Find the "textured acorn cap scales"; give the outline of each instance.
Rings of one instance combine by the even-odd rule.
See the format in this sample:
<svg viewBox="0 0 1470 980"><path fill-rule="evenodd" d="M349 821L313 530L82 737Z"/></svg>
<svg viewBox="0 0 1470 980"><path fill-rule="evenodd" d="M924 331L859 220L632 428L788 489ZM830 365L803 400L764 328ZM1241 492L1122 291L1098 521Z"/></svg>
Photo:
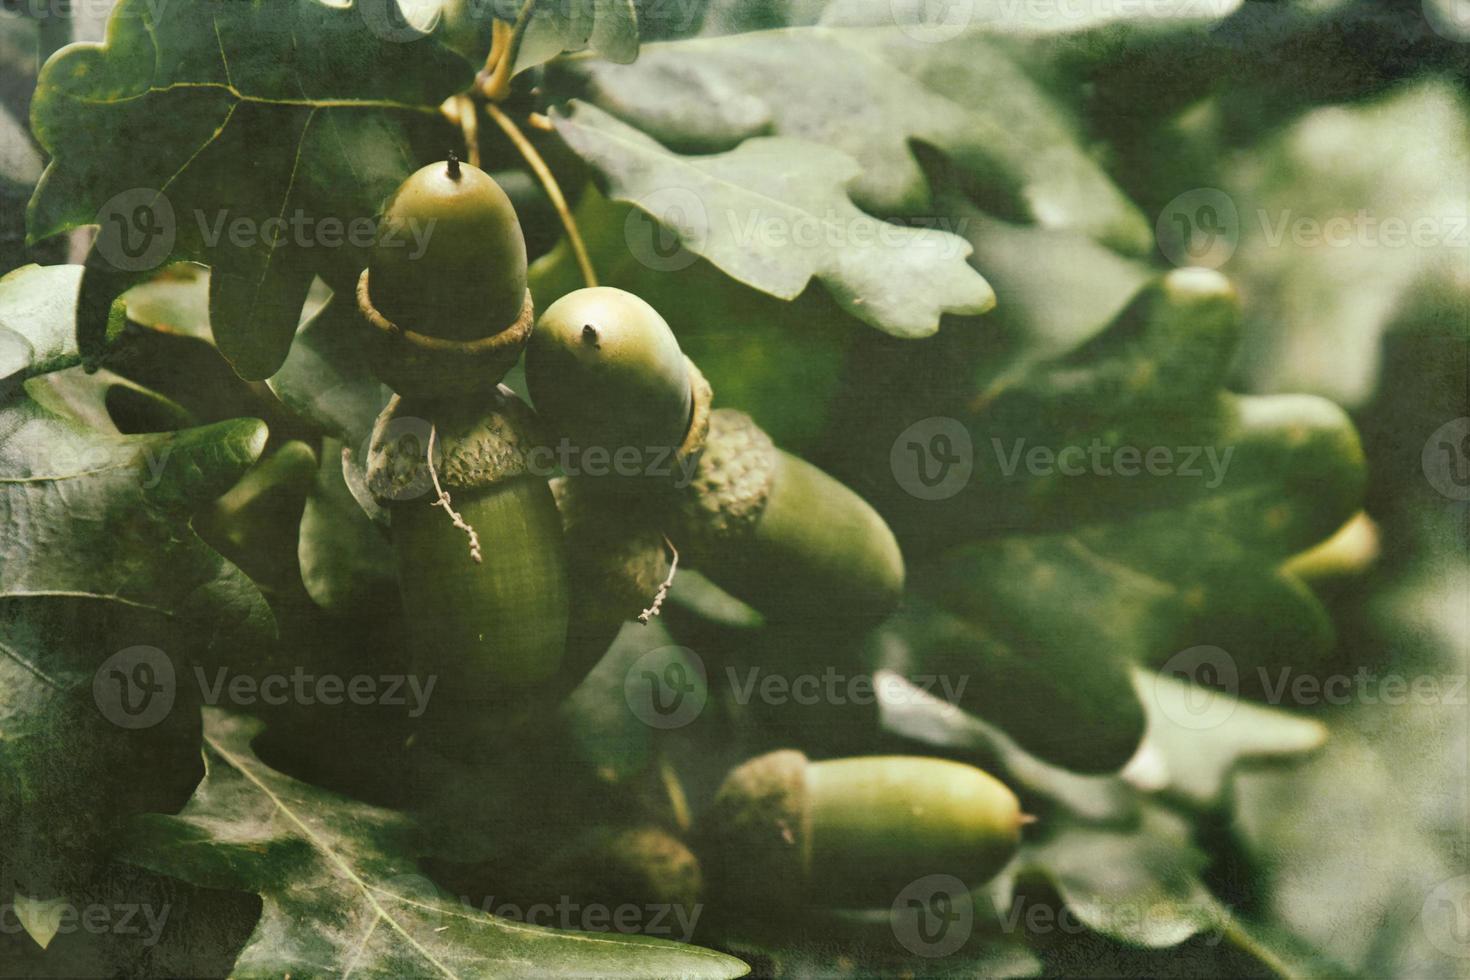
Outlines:
<svg viewBox="0 0 1470 980"><path fill-rule="evenodd" d="M755 907L775 893L785 890L794 901L803 901L809 868L811 838L805 776L808 758L797 750L779 750L750 760L728 773L699 829L698 852L703 861L711 887L747 907Z"/></svg>
<svg viewBox="0 0 1470 980"><path fill-rule="evenodd" d="M435 429L435 465L440 484L447 489L474 489L488 487L513 477L537 475L536 450L547 446L538 418L509 388L499 384L488 398L457 407L434 402L430 407L398 395L392 398L375 423L367 461L367 486L376 498L385 503L422 498L433 487L428 475L428 446L418 438L398 438L407 431L426 440L430 423Z"/></svg>
<svg viewBox="0 0 1470 980"><path fill-rule="evenodd" d="M776 472L778 451L769 436L745 413L728 409L711 412L706 426L707 434L694 478L687 492L678 498L684 533L692 549L701 551L717 547L719 543L753 531L769 499Z"/></svg>

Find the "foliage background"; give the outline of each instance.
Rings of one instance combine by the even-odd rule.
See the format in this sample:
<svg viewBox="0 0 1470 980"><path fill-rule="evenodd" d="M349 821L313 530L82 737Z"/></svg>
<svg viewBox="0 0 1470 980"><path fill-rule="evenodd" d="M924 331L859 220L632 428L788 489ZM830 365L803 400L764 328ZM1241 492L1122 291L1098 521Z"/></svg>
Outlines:
<svg viewBox="0 0 1470 980"><path fill-rule="evenodd" d="M1470 715L1462 695L1413 703L1248 697L1208 729L1177 724L1190 691L1154 671L1197 644L1228 648L1246 689L1258 674L1432 678L1453 692L1470 661L1465 508L1426 453L1443 425L1469 415L1466 30L1452 5L1333 0L1130 10L989 8L955 39L914 41L905 2L640 4L643 53L631 67L559 52L553 35L534 77L563 104L541 143L569 191L602 281L637 291L664 312L725 403L748 410L782 444L840 475L882 509L903 538L916 585L903 613L860 650L826 650L820 638L771 635L683 590L665 625L624 635L516 772L485 772L404 754L391 722L286 711L265 724L177 706L163 727L123 733L89 714L95 665L135 642L158 646L186 664L346 665L404 624L360 615L396 605L377 538L334 463L363 440L375 399L340 304L322 303L357 257L336 253L294 274L252 315L221 317L197 272L177 271L129 293L120 336L92 312L92 344L120 343L103 372L84 374L68 338L84 248L92 179L140 182L170 158L54 101L36 112L37 53L55 46L58 16L0 16L0 269L47 265L0 281L1 513L0 822L13 922L0 937L5 975L262 974L358 957L366 973L420 972L423 942L467 972L530 955L545 970L640 973L731 969L727 960L635 941L597 960L567 936L536 946L488 917L460 930L446 876L421 859L424 829L489 863L573 833L592 798L629 820L649 812L658 772L677 768L697 809L729 763L789 741L827 754L895 748L961 757L1001 773L1042 820L960 954L938 962L909 956L884 923L823 916L780 924L713 909L693 938L770 974L1203 975L1461 976L1470 896ZM976 679L974 710L749 711L711 679L710 710L672 737L630 719L619 693L629 663L675 641L716 665L760 663L774 651L817 670L835 662L906 671L936 662ZM1057 445L1105 440L1238 445L1237 467L1222 492L1175 496L1176 486L983 481L948 504L917 500L896 480L889 449L907 426L935 416L965 419L983 456L993 436ZM716 233L681 235L688 253L669 270L639 251L637 203L671 187L695 187L715 215L755 192L958 230L997 304L981 316L968 270L847 254L765 265ZM513 192L538 261L531 284L540 304L580 284L554 215L508 144L488 134L487 162ZM1219 266L1242 298L1239 326L1136 304L1169 268L1187 262ZM1279 569L1352 515L1360 494L1377 534L1373 561L1306 586ZM174 910L161 942L48 928L47 908L161 904ZM231 540L217 499L263 454L276 466L256 507L261 539ZM1360 229L1338 244L1289 229L1357 215L1431 223L1428 243L1394 245ZM373 83L405 90L460 70L444 50L428 65L384 44L395 60ZM100 475L78 466L65 494L33 484L43 463L93 454L119 463ZM25 224L50 148L63 161L41 238ZM284 825L250 788L264 782L290 798L313 832ZM239 155L193 193L254 187ZM427 123L393 134L427 161L446 137ZM96 3L69 18L76 38L101 40L107 7ZM1201 222L1200 203L1235 211L1218 236ZM383 942L357 941L376 914L400 930ZM1067 930L1012 914L1039 908L1069 915ZM176 453L151 487L136 459ZM783 165L804 179L773 193L760 182ZM350 852L358 877L344 884L328 856ZM373 42L360 23L340 20L346 44ZM1087 774L1092 751L1119 757ZM959 648L963 666L927 659ZM66 135L38 140L34 119ZM229 360L266 384L238 381Z"/></svg>

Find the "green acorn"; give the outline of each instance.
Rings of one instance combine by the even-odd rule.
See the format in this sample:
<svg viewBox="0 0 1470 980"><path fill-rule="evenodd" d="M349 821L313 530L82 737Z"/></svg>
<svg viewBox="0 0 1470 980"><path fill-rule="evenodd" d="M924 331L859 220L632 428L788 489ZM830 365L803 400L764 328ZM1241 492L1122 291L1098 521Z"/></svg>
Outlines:
<svg viewBox="0 0 1470 980"><path fill-rule="evenodd" d="M973 890L996 875L1017 851L1026 818L1013 792L989 774L962 763L926 757L876 756L813 762L796 750L781 750L752 759L728 774L702 826L699 850L712 888L751 908L773 902L834 908L887 908L905 887L928 874L953 875Z"/></svg>
<svg viewBox="0 0 1470 980"><path fill-rule="evenodd" d="M371 361L381 380L401 394L427 399L490 392L518 359L534 324L534 308L526 286L527 256L521 227L509 198L489 174L450 155L449 160L424 167L405 180L386 207L368 266L358 283L358 305L366 321L376 329Z"/></svg>
<svg viewBox="0 0 1470 980"><path fill-rule="evenodd" d="M560 433L579 446L618 447L628 445L679 446L688 428L692 406L692 392L683 354L669 326L653 307L633 294L610 286L580 289L557 300L541 314L526 355L527 385L539 413Z"/></svg>
<svg viewBox="0 0 1470 980"><path fill-rule="evenodd" d="M536 408L556 434L581 451L595 447L613 459L620 450L665 460L664 479L598 480L598 485L636 485L655 493L673 490L672 507L658 517L666 534L709 578L772 619L847 623L858 631L886 616L896 606L904 585L903 560L893 534L876 511L849 489L804 461L780 451L746 415L728 410L711 411L709 385L680 349L667 323L649 304L625 291L604 287L578 290L551 304L540 319L526 355L527 383Z"/></svg>
<svg viewBox="0 0 1470 980"><path fill-rule="evenodd" d="M508 388L495 390L488 407L475 410L436 405L432 423L409 399L394 398L377 421L368 458L368 482L373 494L391 510L392 530L415 670L439 676L436 698L473 705L524 703L522 695L553 682L561 666L568 633L568 579L560 516L546 478L535 471L534 449L542 444L534 415Z"/></svg>
<svg viewBox="0 0 1470 980"><path fill-rule="evenodd" d="M679 540L686 542L691 561L719 585L757 609L770 620L811 624L844 623L858 631L885 618L899 604L905 581L904 561L895 537L880 515L857 494L809 463L776 448L768 436L744 413L723 408L710 414L710 431L691 484L679 493Z"/></svg>

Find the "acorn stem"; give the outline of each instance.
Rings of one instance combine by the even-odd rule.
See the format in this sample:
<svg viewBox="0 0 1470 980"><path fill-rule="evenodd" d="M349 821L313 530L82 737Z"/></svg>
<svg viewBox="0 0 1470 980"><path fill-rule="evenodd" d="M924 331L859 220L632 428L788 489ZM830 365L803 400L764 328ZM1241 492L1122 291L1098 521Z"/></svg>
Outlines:
<svg viewBox="0 0 1470 980"><path fill-rule="evenodd" d="M437 427L431 423L428 442L427 459L428 470L436 493L436 499L430 506L442 507L450 517L455 526L465 531L469 539L469 551L474 562L480 564L483 560L479 538L475 529L463 519L462 515L453 508L450 495L442 487L434 463L434 452L437 435ZM453 165L453 156L451 155L451 165Z"/></svg>
<svg viewBox="0 0 1470 980"><path fill-rule="evenodd" d="M523 39L532 19L537 0L525 0L508 35L481 88L481 93L491 104L504 98L509 92L511 78ZM496 44L492 43L492 57L495 53Z"/></svg>
<svg viewBox="0 0 1470 980"><path fill-rule="evenodd" d="M651 606L643 610L638 617L640 623L647 625L652 618L659 615L663 604L671 588L677 573L679 558L679 552L667 535L663 535L663 540L671 556L669 573L657 589Z"/></svg>
<svg viewBox="0 0 1470 980"><path fill-rule="evenodd" d="M586 286L593 287L598 285L597 277L584 241L557 179L539 152L517 125L493 100L485 103L486 111L512 142L540 181L562 224Z"/></svg>

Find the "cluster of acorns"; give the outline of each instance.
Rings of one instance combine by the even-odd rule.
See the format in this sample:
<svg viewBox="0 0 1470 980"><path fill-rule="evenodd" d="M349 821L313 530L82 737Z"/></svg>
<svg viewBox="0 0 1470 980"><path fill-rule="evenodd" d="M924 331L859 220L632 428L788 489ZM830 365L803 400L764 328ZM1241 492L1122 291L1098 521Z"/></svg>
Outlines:
<svg viewBox="0 0 1470 980"><path fill-rule="evenodd" d="M567 695L600 659L625 621L655 614L680 558L775 622L819 622L863 630L895 609L905 585L902 555L886 522L856 494L815 467L780 450L746 414L711 407L712 390L657 311L633 294L610 288L585 288L560 298L537 319L526 283L527 253L512 203L489 174L451 158L410 175L389 203L370 265L358 281L358 307L372 330L371 358L378 376L397 393L378 420L368 459L369 488L390 510L401 589L412 637L411 666L439 674L438 724L496 730L538 716ZM790 750L757 758L731 773L703 827L705 868L727 893L768 892L768 881L807 882L801 891L842 907L882 903L919 875L944 872L976 884L992 876L1016 849L1022 818L1014 794L979 769L941 760L892 757L813 762ZM501 383L523 353L532 408ZM429 443L401 436L406 418L429 422ZM420 255L401 246L426 230L429 238Z"/></svg>

